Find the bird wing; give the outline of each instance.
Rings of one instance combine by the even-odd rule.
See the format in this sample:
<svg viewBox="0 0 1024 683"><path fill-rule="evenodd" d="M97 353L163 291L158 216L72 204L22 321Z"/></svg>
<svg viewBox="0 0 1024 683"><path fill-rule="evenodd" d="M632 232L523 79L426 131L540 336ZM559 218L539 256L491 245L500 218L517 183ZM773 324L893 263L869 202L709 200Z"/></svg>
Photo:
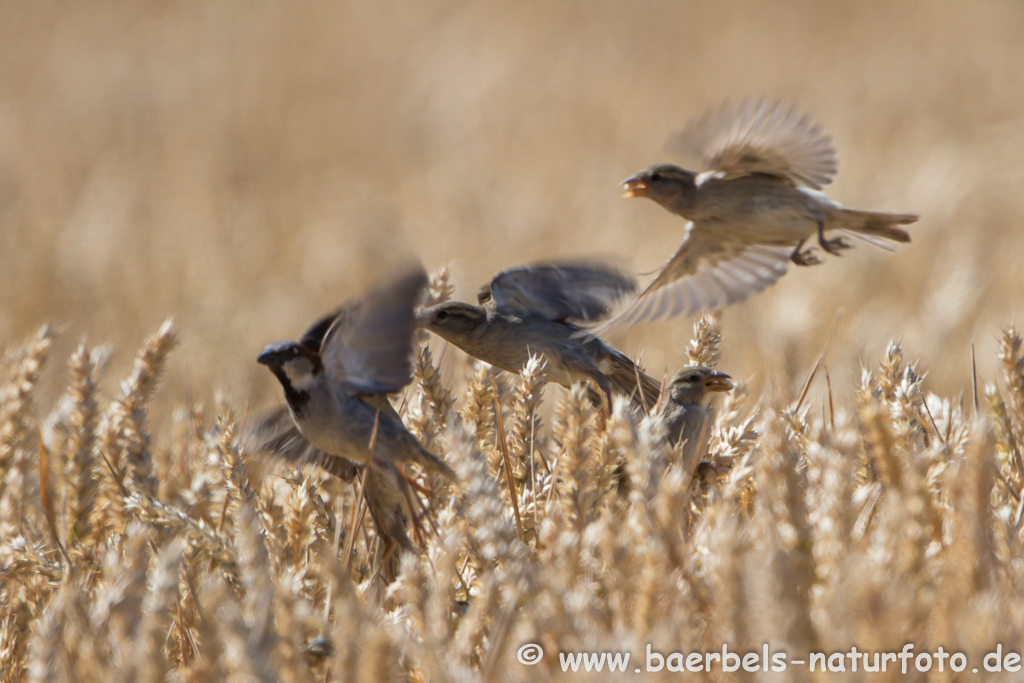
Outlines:
<svg viewBox="0 0 1024 683"><path fill-rule="evenodd" d="M602 370L614 387L621 393L626 396L638 407L649 413L653 410L658 401L661 391L661 386L660 382L642 371L636 363L620 352L601 341L609 351L607 367L602 363Z"/></svg>
<svg viewBox="0 0 1024 683"><path fill-rule="evenodd" d="M428 278L422 267L417 264L405 268L401 275L345 306L342 314L338 315L324 337L321 354L325 370L333 380L346 385L355 392L372 394L397 392L411 380L415 325L414 306Z"/></svg>
<svg viewBox="0 0 1024 683"><path fill-rule="evenodd" d="M785 274L792 252L792 247L733 244L707 236L704 231L695 230L692 222L687 224L688 236L679 249L642 293L607 322L589 330L589 334L606 334L627 329L645 323L678 315L689 315L705 309L714 309L740 301L772 285Z"/></svg>
<svg viewBox="0 0 1024 683"><path fill-rule="evenodd" d="M520 266L502 271L480 290L477 297L481 305L494 305L499 312L519 316L528 314L552 320L571 318L582 321L596 321L608 315L616 301L636 290L634 278L607 264L582 261L566 261Z"/></svg>
<svg viewBox="0 0 1024 683"><path fill-rule="evenodd" d="M247 430L243 441L248 452L270 454L283 460L293 466L299 466L311 463L322 467L335 476L348 482L356 475L356 467L349 459L328 454L312 445L301 433L295 423L287 406L280 406L265 413L252 427Z"/></svg>
<svg viewBox="0 0 1024 683"><path fill-rule="evenodd" d="M321 351L322 343L327 332L339 316L344 314L344 308L340 308L325 315L319 319L308 328L299 341L302 345L318 353Z"/></svg>
<svg viewBox="0 0 1024 683"><path fill-rule="evenodd" d="M669 150L696 168L709 169L727 178L760 173L786 178L798 185L818 189L830 183L837 170L836 154L832 140L819 125L814 123L795 108L780 102L762 99L734 105L727 103L690 123L669 144Z"/></svg>

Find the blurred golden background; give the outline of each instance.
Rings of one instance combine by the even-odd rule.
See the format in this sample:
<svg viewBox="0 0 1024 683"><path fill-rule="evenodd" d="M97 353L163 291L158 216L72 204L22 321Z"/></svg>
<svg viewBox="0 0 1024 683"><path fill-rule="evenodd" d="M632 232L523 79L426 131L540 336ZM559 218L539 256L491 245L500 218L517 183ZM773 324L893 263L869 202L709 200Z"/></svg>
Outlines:
<svg viewBox="0 0 1024 683"><path fill-rule="evenodd" d="M1024 306L1024 2L909 2L496 2L492 3L162 2L116 0L96 3L10 2L0 5L0 334L4 347L19 342L47 320L65 326L59 359L82 337L118 346L112 378L122 377L140 340L172 315L183 338L160 401L208 400L216 393L259 406L280 397L272 376L253 361L266 342L298 336L308 322L356 293L397 248L413 251L431 271L451 261L459 296L468 297L498 269L540 257L610 255L635 272L654 270L679 246L684 223L651 202L623 202L618 182L644 165L664 161L668 135L722 100L766 95L794 102L834 136L841 166L828 195L853 208L920 213L911 244L894 255L863 245L816 268L795 268L771 290L725 312L722 369L791 398L802 383L840 306L846 311L827 356L835 392L848 397L863 362L875 366L893 336L927 373L926 388L948 395L970 390L970 343L976 342L981 379L995 378L995 337ZM611 340L658 376L681 364L692 321L680 318Z"/></svg>

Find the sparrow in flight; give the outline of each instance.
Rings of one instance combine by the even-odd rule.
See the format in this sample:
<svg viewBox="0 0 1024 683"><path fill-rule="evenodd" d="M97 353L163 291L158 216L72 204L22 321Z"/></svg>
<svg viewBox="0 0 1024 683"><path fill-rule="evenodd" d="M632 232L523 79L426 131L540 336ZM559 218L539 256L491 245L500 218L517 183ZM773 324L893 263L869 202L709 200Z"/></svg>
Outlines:
<svg viewBox="0 0 1024 683"><path fill-rule="evenodd" d="M626 198L646 197L687 220L685 238L681 246L642 293L607 322L593 328L594 333L604 333L678 315L687 315L736 303L774 284L786 272L789 261L804 266L820 263L812 248L803 248L814 237L825 252L836 256L851 245L843 237L855 237L894 252L893 242L910 242L909 233L899 226L917 221L916 214L871 212L849 209L828 198L820 189L832 181L838 167L831 137L797 110L780 103L758 101L732 106L727 104L687 126L669 148L707 171L697 172L669 164L650 166L623 181Z"/></svg>
<svg viewBox="0 0 1024 683"><path fill-rule="evenodd" d="M427 281L425 272L418 266L408 268L399 276L315 323L300 342L276 342L267 346L257 360L268 367L282 385L290 413L300 433L314 448L329 456L344 458L358 464L366 464L373 454L373 463L385 470L397 463L413 462L428 470L454 480L452 469L424 448L405 427L388 401L386 394L398 392L411 381L415 325L414 306Z"/></svg>
<svg viewBox="0 0 1024 683"><path fill-rule="evenodd" d="M585 262L553 262L520 266L502 271L478 292L478 305L453 301L430 307L419 315L420 324L475 358L512 373L519 374L531 355L541 355L546 359L545 380L568 387L580 382L593 381L605 396L591 396L600 405L615 392L630 398L635 405L651 409L661 393L659 382L640 371L633 361L600 339L581 331L576 323L594 322L607 315L612 302L636 290L635 280L608 265Z"/></svg>

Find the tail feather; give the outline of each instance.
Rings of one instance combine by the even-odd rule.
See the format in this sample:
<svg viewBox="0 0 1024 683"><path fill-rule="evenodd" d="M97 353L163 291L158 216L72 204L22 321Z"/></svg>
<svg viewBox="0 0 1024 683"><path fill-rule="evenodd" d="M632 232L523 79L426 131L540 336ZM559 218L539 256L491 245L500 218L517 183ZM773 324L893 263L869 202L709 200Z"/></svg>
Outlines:
<svg viewBox="0 0 1024 683"><path fill-rule="evenodd" d="M897 242L910 242L910 234L905 230L896 226L908 224L918 221L917 214L899 214L842 209L840 213L840 228L856 233L883 238Z"/></svg>
<svg viewBox="0 0 1024 683"><path fill-rule="evenodd" d="M607 376L616 390L629 398L637 407L647 411L653 410L661 393L661 384L638 368L636 364L624 356L614 359L611 372Z"/></svg>
<svg viewBox="0 0 1024 683"><path fill-rule="evenodd" d="M886 251L893 253L900 251L894 243L884 238L872 235L850 231L845 229L840 231L843 236L856 239Z"/></svg>
<svg viewBox="0 0 1024 683"><path fill-rule="evenodd" d="M385 470L381 468L379 463L375 463L366 474L366 485L365 498L368 509L382 540L391 545L396 545L402 548L412 548L413 544L407 534L406 530L411 514L408 508L407 500L400 487L403 483L392 469L396 466L392 465ZM385 572L385 579L388 583L393 580L396 568L393 563Z"/></svg>
<svg viewBox="0 0 1024 683"><path fill-rule="evenodd" d="M412 449L412 460L425 469L425 470L439 474L450 481L455 481L457 477L453 469L436 456L430 452L415 440L415 445ZM410 433L410 438L415 439Z"/></svg>

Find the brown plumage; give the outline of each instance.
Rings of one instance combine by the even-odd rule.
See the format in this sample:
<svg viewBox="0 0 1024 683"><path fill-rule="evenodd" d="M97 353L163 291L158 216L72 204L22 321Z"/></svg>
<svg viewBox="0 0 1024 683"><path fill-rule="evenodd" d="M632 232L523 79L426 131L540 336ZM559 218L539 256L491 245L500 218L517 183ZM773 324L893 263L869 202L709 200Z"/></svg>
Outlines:
<svg viewBox="0 0 1024 683"><path fill-rule="evenodd" d="M420 324L474 357L504 370L518 374L531 355L540 354L546 359L545 380L567 386L591 380L606 396L616 393L629 397L635 405L651 409L660 394L660 384L637 368L634 362L602 340L582 333L577 323L598 320L607 314L612 301L636 288L633 279L604 264L576 262L554 262L515 267L500 273L478 293L479 306L460 302L449 302L429 308L420 315ZM598 394L597 402L604 402Z"/></svg>
<svg viewBox="0 0 1024 683"><path fill-rule="evenodd" d="M345 306L343 311L318 320L305 334L301 342L276 342L267 346L257 360L268 367L281 384L291 413L299 430L308 441L326 453L364 464L371 456L370 443L374 441L373 460L384 459L392 463L414 462L429 471L454 479L454 472L445 463L425 449L405 427L388 405L370 397L398 392L411 381L415 323L413 308L428 278L417 263L398 276Z"/></svg>
<svg viewBox="0 0 1024 683"><path fill-rule="evenodd" d="M837 168L831 137L794 109L781 104L762 101L735 106L726 105L685 128L673 145L677 152L708 172L699 173L669 164L648 167L623 181L627 198L646 197L687 220L685 241L647 288L612 319L594 328L594 333L603 333L677 315L686 315L735 303L774 284L786 271L789 262L808 266L821 262L812 249L804 249L805 242L815 236L824 251L835 256L850 246L842 237L855 237L892 251L891 242L910 242L910 234L899 226L917 221L917 215L848 210L818 190L832 181Z"/></svg>
<svg viewBox="0 0 1024 683"><path fill-rule="evenodd" d="M693 475L701 457L707 448L712 418L710 406L711 393L729 391L733 386L728 375L705 366L687 366L678 370L665 386L665 394L661 414L664 421L667 441L673 446L681 449L683 469Z"/></svg>
<svg viewBox="0 0 1024 683"><path fill-rule="evenodd" d="M456 476L449 466L422 446L406 428L386 395L399 391L411 381L415 322L414 307L428 279L417 263L384 284L315 322L298 342L279 342L268 345L257 361L269 367L282 386L289 409L271 413L253 431L254 448L274 453L294 463L314 462L343 479L352 479L357 466L367 466L365 497L381 541L386 561L380 570L386 581L393 577L398 565L393 546L411 547L406 531L407 523L419 524L413 511L414 497L398 464L412 462L452 480Z"/></svg>

